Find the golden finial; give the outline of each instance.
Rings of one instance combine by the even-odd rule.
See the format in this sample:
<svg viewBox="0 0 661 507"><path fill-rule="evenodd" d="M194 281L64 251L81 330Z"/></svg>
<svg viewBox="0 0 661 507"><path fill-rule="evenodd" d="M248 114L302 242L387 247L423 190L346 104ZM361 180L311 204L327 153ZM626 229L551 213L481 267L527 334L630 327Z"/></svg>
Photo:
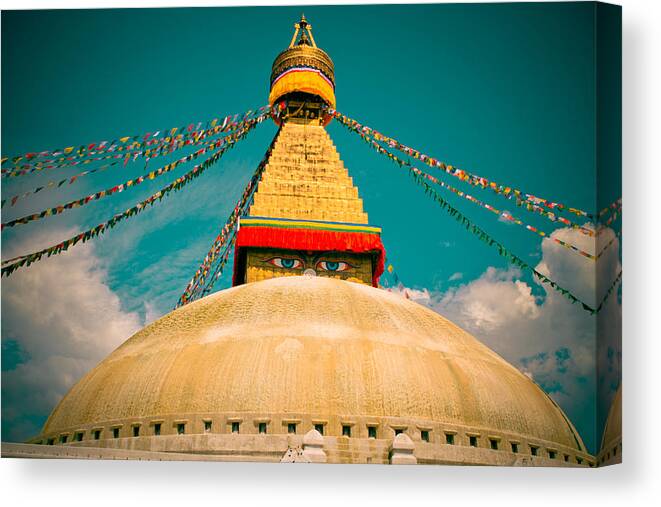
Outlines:
<svg viewBox="0 0 661 507"><path fill-rule="evenodd" d="M300 22L294 24L295 31L289 46L291 48L297 45L310 45L315 48L317 47L312 34L312 27L307 21L304 14L302 13ZM300 39L297 44L297 39L300 32L301 36Z"/></svg>
<svg viewBox="0 0 661 507"><path fill-rule="evenodd" d="M332 60L322 49L317 46L312 33L312 27L308 22L304 14L301 15L300 21L294 24L295 31L288 47L277 56L273 64L270 79L271 86L268 103L273 104L283 96L296 92L318 97L332 108L335 108L335 87L334 66Z"/></svg>

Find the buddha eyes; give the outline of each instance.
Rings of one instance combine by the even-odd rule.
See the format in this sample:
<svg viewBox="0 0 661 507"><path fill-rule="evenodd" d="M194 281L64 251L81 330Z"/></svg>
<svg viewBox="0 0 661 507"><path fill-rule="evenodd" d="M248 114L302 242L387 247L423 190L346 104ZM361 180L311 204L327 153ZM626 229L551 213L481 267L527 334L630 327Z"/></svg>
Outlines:
<svg viewBox="0 0 661 507"><path fill-rule="evenodd" d="M275 257L265 261L277 267L287 269L298 269L303 267L303 263L300 259L294 258L289 258Z"/></svg>
<svg viewBox="0 0 661 507"><path fill-rule="evenodd" d="M337 272L346 271L353 267L346 262L340 261L319 261L316 266L318 270Z"/></svg>
<svg viewBox="0 0 661 507"><path fill-rule="evenodd" d="M288 257L273 257L263 261L279 268L291 270L304 268L304 261L298 258ZM333 261L323 260L318 262L315 267L316 271L339 272L348 271L355 266L343 261Z"/></svg>

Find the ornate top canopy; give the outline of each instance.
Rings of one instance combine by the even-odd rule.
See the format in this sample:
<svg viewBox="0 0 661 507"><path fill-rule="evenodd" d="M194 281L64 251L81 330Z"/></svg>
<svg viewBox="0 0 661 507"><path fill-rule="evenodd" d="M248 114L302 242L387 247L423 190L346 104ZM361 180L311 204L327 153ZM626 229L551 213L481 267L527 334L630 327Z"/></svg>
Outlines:
<svg viewBox="0 0 661 507"><path fill-rule="evenodd" d="M317 46L312 33L312 28L303 14L301 20L294 25L295 30L288 48L281 52L276 58L273 64L270 80L271 89L269 99L270 104L274 103L285 95L298 92L306 93L318 97L329 106L335 108L335 86L334 65L328 54Z"/></svg>

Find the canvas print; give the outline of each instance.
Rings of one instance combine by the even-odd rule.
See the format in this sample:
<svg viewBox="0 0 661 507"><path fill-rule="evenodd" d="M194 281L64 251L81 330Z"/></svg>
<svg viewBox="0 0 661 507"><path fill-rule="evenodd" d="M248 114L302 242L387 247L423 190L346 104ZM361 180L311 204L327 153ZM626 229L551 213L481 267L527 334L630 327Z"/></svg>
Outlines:
<svg viewBox="0 0 661 507"><path fill-rule="evenodd" d="M587 468L617 463L622 460L621 311L621 8L593 2L549 3L3 11L2 21L2 458L51 458L238 461L286 463L539 466Z"/></svg>

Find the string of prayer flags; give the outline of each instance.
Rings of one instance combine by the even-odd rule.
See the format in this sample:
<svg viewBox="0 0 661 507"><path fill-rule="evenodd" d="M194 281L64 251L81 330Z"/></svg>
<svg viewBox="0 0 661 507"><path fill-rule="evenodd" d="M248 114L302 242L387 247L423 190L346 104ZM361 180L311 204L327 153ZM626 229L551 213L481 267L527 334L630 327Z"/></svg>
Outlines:
<svg viewBox="0 0 661 507"><path fill-rule="evenodd" d="M174 308L178 308L191 302L198 298L213 263L226 242L231 233L236 230L239 217L246 211L263 173L280 131L277 132L268 148L262 160L256 169L244 190L241 197L232 211L221 230L213 242L208 252L197 270L187 285Z"/></svg>
<svg viewBox="0 0 661 507"><path fill-rule="evenodd" d="M605 227L603 228L610 226L612 222L616 220L621 216L622 210L622 201L620 197L610 205L604 208L599 212L598 217L599 218L608 213L610 213L610 215L606 221L600 222L600 226Z"/></svg>
<svg viewBox="0 0 661 507"><path fill-rule="evenodd" d="M63 162L56 164L47 164L43 161L33 165L23 165L18 169L3 169L3 175L9 177L18 176L43 170L70 166L87 165L96 162L115 159L117 161L111 165L115 165L122 161L124 166L130 162L134 162L141 157L145 157L145 166L151 160L160 156L167 155L188 146L196 146L208 139L216 136L218 132L207 131L201 135L194 138L186 138L186 136L178 136L175 138L168 138L168 143L155 147L151 147L145 150L128 151L124 152L121 146L116 150L108 150L113 152L102 156L81 159L77 159L70 157ZM84 174L97 171L91 170L80 174ZM245 122L239 122L238 126Z"/></svg>
<svg viewBox="0 0 661 507"><path fill-rule="evenodd" d="M541 214L552 221L558 221L567 226L576 228L591 236L595 234L593 230L584 228L568 219L559 215L554 211L565 211L594 220L594 215L580 209L569 207L561 203L548 200L526 193L511 186L501 185L486 178L455 167L422 153L415 149L402 144L397 141L334 110L329 111L340 123L351 131L367 134L395 149L434 168L438 168L451 175L473 186L477 186L488 189L501 196L515 201L517 206L522 207L529 211Z"/></svg>
<svg viewBox="0 0 661 507"><path fill-rule="evenodd" d="M617 287L620 283L622 279L622 270L620 270L618 274L615 278L602 298L599 304L595 310L595 313L598 313L602 309L606 302L608 300L612 293Z"/></svg>
<svg viewBox="0 0 661 507"><path fill-rule="evenodd" d="M70 177L64 178L58 181L51 181L32 190L2 200L1 207L5 207L5 204L10 203L10 206L14 206L19 199L23 199L39 192L53 188L59 188L65 184L71 185L83 177L103 171L121 162L119 160L94 169L88 170ZM220 139L214 139L205 143L201 141L195 142L182 142L181 145L192 146L198 146L202 144L207 147L217 145ZM230 138L238 132L244 130L246 125L254 120L241 121L234 130L228 135L221 139L226 139ZM171 153L180 147L156 155L152 155L152 159L159 155ZM121 158L123 155L114 155L109 158ZM259 116L257 119L261 120Z"/></svg>
<svg viewBox="0 0 661 507"><path fill-rule="evenodd" d="M598 260L608 249L615 241L621 237L621 231L617 231L614 235L608 242L606 245L605 244L596 256Z"/></svg>
<svg viewBox="0 0 661 507"><path fill-rule="evenodd" d="M128 188L136 186L148 180L153 180L173 170L180 165L195 159L210 151L220 148L222 152L227 151L267 116L263 115L256 119L243 122L242 127L231 135L218 139L211 144L173 162L139 177L128 180L118 185L60 205L43 210L39 212L9 221L2 224L2 230L19 225L23 225L50 216L58 215L68 210L81 207L89 203L123 191Z"/></svg>
<svg viewBox="0 0 661 507"><path fill-rule="evenodd" d="M213 263L229 237L235 229L239 216L244 210L244 204L246 196L252 186L252 179L246 188L241 198L231 213L220 232L214 240L210 249L196 272L179 299L175 309L196 299L196 295L204 284Z"/></svg>
<svg viewBox="0 0 661 507"><path fill-rule="evenodd" d="M512 253L501 243L496 240L474 223L467 217L441 197L426 181L423 177L411 171L414 180L423 186L426 194L430 196L440 205L442 209L463 226L466 230L470 232L487 245L494 248L498 251L499 255L505 257L512 264L522 269L530 272L542 283L549 286L562 295L574 304L577 303L581 305L583 309L593 315L600 311L608 298L619 283L621 279L621 272L612 283L599 304L595 309L577 297L567 289L561 286L543 274L527 263L520 257Z"/></svg>
<svg viewBox="0 0 661 507"><path fill-rule="evenodd" d="M120 162L118 160L91 170L84 171L73 176L56 181L51 181L45 184L23 193L15 195L11 198L3 199L0 206L3 207L9 202L10 206L14 206L19 199L23 199L39 192L53 188L59 188L65 184L72 184L79 180L79 178L92 174L104 171L110 167L116 165Z"/></svg>
<svg viewBox="0 0 661 507"><path fill-rule="evenodd" d="M194 178L198 176L218 160L214 155L201 164L195 166L190 172L176 180L147 199L124 211L115 215L109 220L73 237L39 251L4 261L2 269L2 276L9 276L21 267L28 266L40 260L45 256L49 257L63 252L80 242L85 242L104 233L128 218L136 215L158 202L169 193L180 189Z"/></svg>
<svg viewBox="0 0 661 507"><path fill-rule="evenodd" d="M386 258L385 263L386 267L383 273L387 272L390 277L391 277L395 287L399 286L401 282L393 264ZM384 289L388 291L392 291L391 285L386 279L385 281L383 276L380 278L385 282L382 284L380 283L379 287Z"/></svg>
<svg viewBox="0 0 661 507"><path fill-rule="evenodd" d="M68 165L76 165L84 162L79 159L90 156L112 152L131 152L123 154L127 162L131 157L142 156L149 157L152 150L159 146L187 140L199 141L201 138L232 130L241 122L270 113L270 106L263 106L254 111L250 110L244 113L226 116L222 121L217 118L205 123L200 122L176 128L166 129L139 135L119 137L110 141L106 141L37 152L28 153L19 156L2 158L2 166L8 161L12 161L13 167L2 168L2 177L15 177L46 169L55 167L59 164ZM49 157L60 157L55 159L41 160Z"/></svg>
<svg viewBox="0 0 661 507"><path fill-rule="evenodd" d="M233 249L236 239L236 230L235 228L230 241L228 245L226 246L224 254L223 254L207 284L201 291L196 299L202 298L209 294L212 290L215 283L220 277L222 275L225 266Z"/></svg>
<svg viewBox="0 0 661 507"><path fill-rule="evenodd" d="M426 155L414 156L415 151L407 147L404 147L399 150L413 158L418 158L433 167L442 167L447 173L460 179L474 186L479 186L483 188L490 188L500 195L505 197L510 200L514 199L517 206L520 207L524 206L528 211L535 212L545 217L553 222L560 222L567 226L577 229L590 236L594 235L594 231L590 229L575 223L568 219L548 210L536 203L540 200L532 195L531 197L535 202L527 202L521 196L522 194L516 189L510 191L506 188L501 192L497 191L500 187L495 185L484 178L480 177L475 177L463 171L444 164L433 159L425 158ZM396 141L378 134L374 135L373 130L366 127L358 128L345 122L341 122L343 125L363 138L368 137L388 144L388 146L397 148ZM389 154L390 159L395 156Z"/></svg>
<svg viewBox="0 0 661 507"><path fill-rule="evenodd" d="M379 153L385 155L400 166L406 166L411 171L420 176L473 203L496 215L500 219L518 225L539 236L545 238L581 255L586 258L595 261L603 254L603 250L598 256L585 251L579 248L574 245L559 239L531 225L525 223L513 215L508 211L502 211L470 195L419 169L406 160L402 159L379 144L376 140L365 133L358 132L359 136Z"/></svg>
<svg viewBox="0 0 661 507"><path fill-rule="evenodd" d="M161 202L164 197L183 188L189 183L201 175L210 167L219 161L224 152L221 150L216 152L201 163L195 166L189 171L144 200L122 212L115 214L111 219L61 242L38 251L11 259L2 262L1 276L9 276L19 269L30 265L41 260L44 256L48 257L60 254L79 243L83 243L106 232L125 220L138 214L152 206Z"/></svg>
<svg viewBox="0 0 661 507"><path fill-rule="evenodd" d="M622 198L620 197L608 206L603 208L604 209L600 210L597 216L600 218L604 215L610 212L613 213L621 213L622 207Z"/></svg>
<svg viewBox="0 0 661 507"><path fill-rule="evenodd" d="M621 275L613 282L599 305L595 308L582 301L571 292L550 279L510 251L501 243L496 240L480 227L474 223L465 215L438 194L430 184L426 174L390 153L377 143L372 143L370 138L365 134L360 136L375 148L378 146L380 152L386 154L399 164L408 167L409 173L416 182L424 188L425 194L429 195L447 214L458 222L468 231L489 246L496 249L500 255L506 258L512 264L522 269L530 272L542 283L551 287L573 303L579 303L583 309L592 314L597 313L602 307L606 299L610 295L621 278Z"/></svg>
<svg viewBox="0 0 661 507"><path fill-rule="evenodd" d="M550 235L544 231L522 221L513 215L508 211L501 211L489 205L470 195L463 192L428 174L423 172L412 166L413 171L418 173L430 181L435 183L459 196L464 198L481 207L495 214L501 219L523 227L527 230L543 238L546 238L589 259L594 261L598 259L596 256L579 248L574 245L559 239Z"/></svg>

